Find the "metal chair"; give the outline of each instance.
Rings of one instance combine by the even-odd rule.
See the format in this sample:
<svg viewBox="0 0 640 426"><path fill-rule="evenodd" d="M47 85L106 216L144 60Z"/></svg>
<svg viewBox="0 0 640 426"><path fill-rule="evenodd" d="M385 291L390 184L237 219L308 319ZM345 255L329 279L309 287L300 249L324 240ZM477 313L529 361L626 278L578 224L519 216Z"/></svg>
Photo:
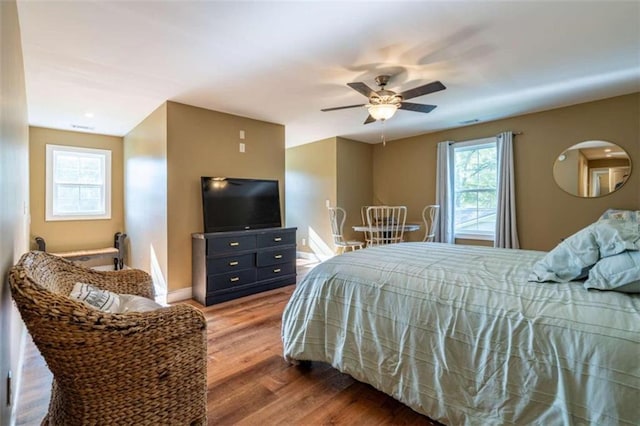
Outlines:
<svg viewBox="0 0 640 426"><path fill-rule="evenodd" d="M422 212L422 217L425 224L425 235L423 241L426 242L430 242L434 241L435 236L435 232L438 221L438 214L440 206L438 205L427 205Z"/></svg>
<svg viewBox="0 0 640 426"><path fill-rule="evenodd" d="M340 207L328 207L334 245L339 254L343 253L347 249L355 250L357 248L362 249L364 244L362 241L348 241L343 238L343 228L346 218L346 211Z"/></svg>
<svg viewBox="0 0 640 426"><path fill-rule="evenodd" d="M369 206L362 206L361 209L361 215L362 225L364 226L368 226L367 219L367 210ZM369 246L371 241L371 235L369 230L367 230L363 232L366 246Z"/></svg>
<svg viewBox="0 0 640 426"><path fill-rule="evenodd" d="M398 243L402 241L406 219L407 210L405 206L371 206L367 208L367 222L371 238L370 246Z"/></svg>

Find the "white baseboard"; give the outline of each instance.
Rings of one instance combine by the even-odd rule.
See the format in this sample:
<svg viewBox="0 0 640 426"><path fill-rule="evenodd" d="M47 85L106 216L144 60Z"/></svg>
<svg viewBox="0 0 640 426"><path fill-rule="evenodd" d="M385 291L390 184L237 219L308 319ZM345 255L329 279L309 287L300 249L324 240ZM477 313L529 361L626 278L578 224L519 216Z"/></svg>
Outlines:
<svg viewBox="0 0 640 426"><path fill-rule="evenodd" d="M12 405L10 417L10 425L15 426L17 418L17 408L19 404L19 398L21 389L23 368L24 363L27 334L26 326L23 324L21 328L21 332L18 353L18 361L16 369L13 375L13 386Z"/></svg>
<svg viewBox="0 0 640 426"><path fill-rule="evenodd" d="M310 260L314 261L321 262L330 258L334 256L328 255L320 255L316 253L297 251L296 256L301 259Z"/></svg>
<svg viewBox="0 0 640 426"><path fill-rule="evenodd" d="M186 287L178 290L170 291L167 295L167 302L170 303L181 301L188 300L192 298L192 287Z"/></svg>

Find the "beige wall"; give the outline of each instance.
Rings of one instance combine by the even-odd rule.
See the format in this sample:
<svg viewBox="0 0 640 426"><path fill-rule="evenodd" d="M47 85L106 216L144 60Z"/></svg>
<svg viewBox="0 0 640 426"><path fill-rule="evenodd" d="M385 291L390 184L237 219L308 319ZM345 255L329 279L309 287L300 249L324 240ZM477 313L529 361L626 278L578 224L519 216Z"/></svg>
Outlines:
<svg viewBox="0 0 640 426"><path fill-rule="evenodd" d="M620 167L629 167L629 161L625 159L616 159L610 158L612 159L606 159L588 160L588 168L599 168Z"/></svg>
<svg viewBox="0 0 640 426"><path fill-rule="evenodd" d="M287 149L286 154L287 206L287 224L298 227L298 251L316 254L320 258L331 256L334 251L333 241L326 204L328 199L331 206L340 206L346 210L347 216L343 231L346 239L362 240L363 236L352 230L352 226L361 223L360 210L361 206L371 204L372 196L372 145L339 137L335 137Z"/></svg>
<svg viewBox="0 0 640 426"><path fill-rule="evenodd" d="M553 175L556 182L562 183L562 188L573 194L580 194L580 183L581 159L583 156L579 150L567 150L563 161L554 160L553 171Z"/></svg>
<svg viewBox="0 0 640 426"><path fill-rule="evenodd" d="M475 139L495 135L504 130L523 131L514 141L517 218L521 248L547 250L552 248L563 238L568 236L597 219L606 208L640 209L640 170L634 170L623 188L609 195L593 199L585 199L569 195L558 187L553 180L552 167L558 155L576 143L587 140L603 140L612 142L627 150L632 160L632 165L640 165L640 93L628 95L531 114L388 142L385 148L379 144L374 147L373 160L374 177L373 181L374 201L390 204L402 203L408 206L410 220L418 220L422 206L435 202L435 180L436 146L439 141Z"/></svg>
<svg viewBox="0 0 640 426"><path fill-rule="evenodd" d="M284 126L167 101L124 137L126 227L130 243L130 265L152 273L158 291L163 291L163 286L169 292L191 288L191 233L203 232L203 224L200 183L200 176L218 176L277 179L280 183L281 201L284 214ZM245 153L239 153L239 142L245 143ZM240 139L240 130L245 131L245 140Z"/></svg>
<svg viewBox="0 0 640 426"><path fill-rule="evenodd" d="M298 250L310 253L315 253L322 258L333 253L332 235L326 205L326 199L333 206L337 205L337 145L336 138L331 138L295 147L286 150L286 178L287 184L286 193L287 213L286 218L287 226L297 226ZM304 239L307 244L302 244Z"/></svg>
<svg viewBox="0 0 640 426"><path fill-rule="evenodd" d="M578 167L579 181L580 181L578 189L578 196L588 197L588 161L584 155L580 154L578 161ZM559 181L555 179L557 184Z"/></svg>
<svg viewBox="0 0 640 426"><path fill-rule="evenodd" d="M421 212L425 205L435 204L436 142L442 139L437 139L425 141L429 134L392 142L387 141L386 146L379 144L374 145L373 152L373 203L379 205L407 205L407 222L422 223ZM424 234L422 227L420 231L405 233L404 241L422 241Z"/></svg>
<svg viewBox="0 0 640 426"><path fill-rule="evenodd" d="M0 1L0 197L0 294L0 425L10 425L15 415L17 381L20 373L17 368L20 355L20 347L23 325L11 302L9 287L6 278L8 270L28 248L29 177L28 172L28 136L27 109L22 52L20 41L20 32L16 4L14 0ZM12 405L7 405L7 390L6 381L9 371L13 372L13 384Z"/></svg>
<svg viewBox="0 0 640 426"><path fill-rule="evenodd" d="M352 226L361 224L361 206L372 204L373 184L372 159L373 145L338 137L337 142L337 205L345 209L347 213L343 233L346 239L363 241L362 233L353 231Z"/></svg>
<svg viewBox="0 0 640 426"><path fill-rule="evenodd" d="M31 245L35 248L34 237L39 236L44 238L47 244L47 251L62 251L108 247L113 246L114 233L124 231L123 198L123 139L119 137L50 129L37 127L29 127L29 163L31 202ZM111 219L99 220L45 221L46 182L45 178L46 144L51 144L69 146L110 150L112 158L111 182L112 188Z"/></svg>
<svg viewBox="0 0 640 426"><path fill-rule="evenodd" d="M284 126L172 102L167 102L167 132L168 208L167 213L169 253L168 257L169 291L191 286L191 233L203 231L203 221L200 182L200 176L225 176L230 177L275 179L279 181L282 207L282 218L285 219L285 179ZM239 152L239 145L242 141L245 145L245 153ZM240 139L240 130L245 131L245 140Z"/></svg>
<svg viewBox="0 0 640 426"><path fill-rule="evenodd" d="M167 106L165 102L153 112L124 137L124 150L125 226L128 237L128 265L152 273L158 294L166 291L166 284L168 267L167 226Z"/></svg>

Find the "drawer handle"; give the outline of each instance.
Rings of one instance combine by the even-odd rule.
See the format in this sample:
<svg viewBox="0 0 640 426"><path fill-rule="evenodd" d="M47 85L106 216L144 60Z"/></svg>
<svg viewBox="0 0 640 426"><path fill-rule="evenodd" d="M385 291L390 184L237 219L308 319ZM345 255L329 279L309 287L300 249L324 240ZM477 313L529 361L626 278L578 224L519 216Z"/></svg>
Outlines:
<svg viewBox="0 0 640 426"><path fill-rule="evenodd" d="M231 261L230 263L229 261L229 266L236 266L240 263L237 261Z"/></svg>
<svg viewBox="0 0 640 426"><path fill-rule="evenodd" d="M282 241L282 238L280 237L276 237L272 240L274 240L274 242L278 242Z"/></svg>
<svg viewBox="0 0 640 426"><path fill-rule="evenodd" d="M236 282L240 280L239 277L232 277L231 279L230 277L230 282Z"/></svg>
<svg viewBox="0 0 640 426"><path fill-rule="evenodd" d="M279 267L278 269L274 269L273 272L273 273L277 273L281 272L281 270Z"/></svg>
<svg viewBox="0 0 640 426"><path fill-rule="evenodd" d="M274 255L274 258L277 259L281 259L283 256L280 254L276 255Z"/></svg>
<svg viewBox="0 0 640 426"><path fill-rule="evenodd" d="M231 242L230 241L229 246L238 246L241 244L238 242Z"/></svg>

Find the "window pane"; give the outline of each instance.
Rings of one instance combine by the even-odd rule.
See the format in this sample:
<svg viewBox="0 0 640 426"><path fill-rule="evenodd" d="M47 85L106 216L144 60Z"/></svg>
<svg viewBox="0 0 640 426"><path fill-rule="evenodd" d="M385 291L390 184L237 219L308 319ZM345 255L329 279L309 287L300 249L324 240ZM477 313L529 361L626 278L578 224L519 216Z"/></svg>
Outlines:
<svg viewBox="0 0 640 426"><path fill-rule="evenodd" d="M454 224L456 232L475 232L494 233L497 203L497 155L495 143L480 145L473 145L454 149L454 175L455 201Z"/></svg>
<svg viewBox="0 0 640 426"><path fill-rule="evenodd" d="M100 187L85 186L80 188L80 194L79 207L80 211L94 213L99 213L103 211L103 202L102 191Z"/></svg>
<svg viewBox="0 0 640 426"><path fill-rule="evenodd" d="M55 145L47 144L46 149L47 154L46 171L47 182L46 199L46 220L107 219L111 217L110 183L111 177L111 152L107 150Z"/></svg>
<svg viewBox="0 0 640 426"><path fill-rule="evenodd" d="M72 185L56 185L54 192L54 212L57 214L63 214L74 213L78 211L79 187Z"/></svg>
<svg viewBox="0 0 640 426"><path fill-rule="evenodd" d="M54 204L54 213L61 214L104 213L104 209L103 192L101 187L97 186L72 185L67 184L56 185Z"/></svg>
<svg viewBox="0 0 640 426"><path fill-rule="evenodd" d="M102 184L103 180L103 166L102 168L103 161L101 158L95 157L85 157L80 159L79 182L82 183L98 184Z"/></svg>
<svg viewBox="0 0 640 426"><path fill-rule="evenodd" d="M55 156L54 173L54 178L55 182L77 182L79 173L79 161L76 155L68 155L63 153L59 153Z"/></svg>
<svg viewBox="0 0 640 426"><path fill-rule="evenodd" d="M77 183L102 184L104 180L104 160L102 156L88 155L84 154L62 153L56 153L56 157L54 167L54 179L56 183Z"/></svg>

